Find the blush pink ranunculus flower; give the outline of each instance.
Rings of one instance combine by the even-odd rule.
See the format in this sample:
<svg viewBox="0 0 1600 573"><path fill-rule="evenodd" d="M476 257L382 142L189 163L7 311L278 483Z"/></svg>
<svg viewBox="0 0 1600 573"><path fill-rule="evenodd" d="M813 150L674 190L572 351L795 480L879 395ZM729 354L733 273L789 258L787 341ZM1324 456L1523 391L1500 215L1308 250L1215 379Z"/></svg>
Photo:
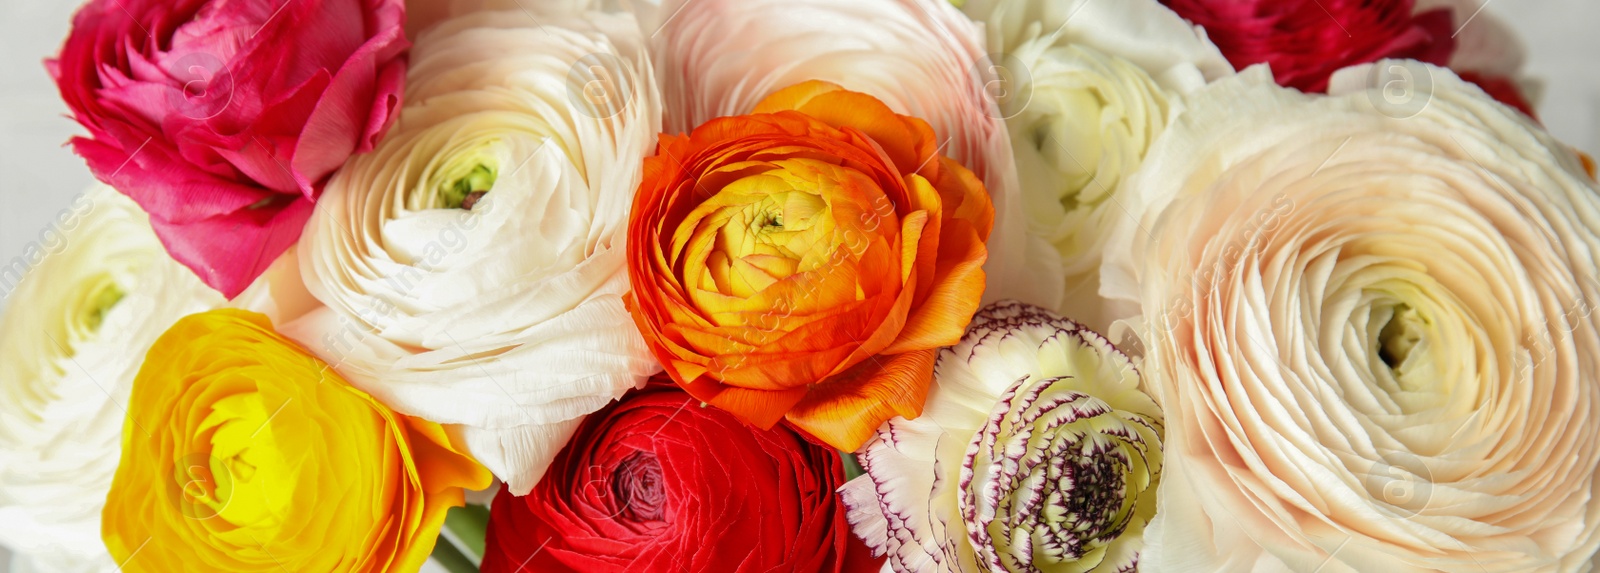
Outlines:
<svg viewBox="0 0 1600 573"><path fill-rule="evenodd" d="M98 177L132 198L146 211L166 250L211 286L231 297L242 291L297 239L325 180L353 154L369 151L396 117L403 91L408 43L404 33L405 8L403 0L295 0L287 3L210 0L92 0L77 13L59 57L46 63L73 115L90 133L71 142Z"/></svg>

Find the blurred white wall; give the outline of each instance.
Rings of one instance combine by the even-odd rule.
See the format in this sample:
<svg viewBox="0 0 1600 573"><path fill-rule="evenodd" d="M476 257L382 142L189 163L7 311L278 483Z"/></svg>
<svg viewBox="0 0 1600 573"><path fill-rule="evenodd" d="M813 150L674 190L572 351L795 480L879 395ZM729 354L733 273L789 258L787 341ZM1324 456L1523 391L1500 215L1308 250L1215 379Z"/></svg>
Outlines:
<svg viewBox="0 0 1600 573"><path fill-rule="evenodd" d="M62 145L79 129L70 119L41 63L60 48L76 3L71 0L0 0L0 262L20 255L28 242L36 240L46 221L70 203L73 196L92 180L83 162ZM1595 0L1490 0L1485 10L1509 22L1528 43L1530 74L1544 79L1546 90L1538 108L1541 116L1556 136L1600 158L1600 62L1600 3ZM0 573L6 573L8 558L0 548Z"/></svg>

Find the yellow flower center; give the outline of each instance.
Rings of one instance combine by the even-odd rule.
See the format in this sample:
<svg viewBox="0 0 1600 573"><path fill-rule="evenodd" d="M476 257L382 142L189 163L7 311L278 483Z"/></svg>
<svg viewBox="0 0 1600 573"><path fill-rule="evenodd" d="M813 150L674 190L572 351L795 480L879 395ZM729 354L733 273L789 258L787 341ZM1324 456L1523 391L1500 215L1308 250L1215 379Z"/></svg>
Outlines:
<svg viewBox="0 0 1600 573"><path fill-rule="evenodd" d="M831 206L822 191L829 183L826 170L836 169L832 165L804 158L773 162L776 168L744 176L723 187L714 197L702 204L690 218L699 220L687 243L691 249L690 261L704 260L704 272L698 273L698 285L701 291L742 299L751 297L796 274L814 272L827 268L840 244ZM704 258L694 256L696 248L705 250Z"/></svg>
<svg viewBox="0 0 1600 573"><path fill-rule="evenodd" d="M185 513L194 519L221 519L235 527L259 531L275 531L282 523L294 494L294 474L278 444L272 421L290 402L269 387L255 387L254 378L279 375L265 366L233 370L214 384L229 395L213 402L197 430L195 445L199 451L179 464L179 478Z"/></svg>
<svg viewBox="0 0 1600 573"><path fill-rule="evenodd" d="M1421 340L1428 321L1416 310L1405 304L1400 304L1393 308L1391 317L1379 332L1379 355L1382 360L1398 374L1406 362L1412 350Z"/></svg>

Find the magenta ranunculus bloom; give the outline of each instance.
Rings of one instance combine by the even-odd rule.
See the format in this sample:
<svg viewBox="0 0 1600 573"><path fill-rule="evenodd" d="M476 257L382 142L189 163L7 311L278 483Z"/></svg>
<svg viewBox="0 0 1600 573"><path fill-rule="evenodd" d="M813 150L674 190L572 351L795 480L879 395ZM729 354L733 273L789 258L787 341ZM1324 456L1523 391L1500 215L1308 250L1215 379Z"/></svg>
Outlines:
<svg viewBox="0 0 1600 573"><path fill-rule="evenodd" d="M46 62L67 104L90 135L71 141L98 178L133 198L146 212L169 253L230 298L241 291L297 239L325 180L353 154L370 151L400 110L409 43L404 35L404 0L92 0L76 14L72 30L57 60Z"/></svg>
<svg viewBox="0 0 1600 573"><path fill-rule="evenodd" d="M1455 48L1450 10L1441 8L1416 13L1414 0L1161 0L1174 12L1205 29L1208 36L1238 70L1259 63L1269 63L1278 84L1308 92L1326 93L1330 76L1340 68L1389 58L1410 58L1442 66L1447 64Z"/></svg>

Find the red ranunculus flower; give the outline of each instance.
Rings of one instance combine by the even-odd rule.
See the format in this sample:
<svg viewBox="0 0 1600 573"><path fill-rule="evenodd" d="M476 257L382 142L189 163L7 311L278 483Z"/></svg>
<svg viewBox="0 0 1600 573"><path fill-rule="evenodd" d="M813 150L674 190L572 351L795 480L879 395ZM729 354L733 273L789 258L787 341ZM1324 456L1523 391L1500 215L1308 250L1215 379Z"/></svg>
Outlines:
<svg viewBox="0 0 1600 573"><path fill-rule="evenodd" d="M706 406L660 377L656 383L587 418L530 495L516 498L503 489L493 502L482 570L487 573L578 571L644 573L656 572L721 573L878 571L882 564L849 530L844 507L835 491L845 480L842 463L835 451L809 442L786 425L765 431L745 426L727 412Z"/></svg>
<svg viewBox="0 0 1600 573"><path fill-rule="evenodd" d="M1452 37L1452 17L1449 9L1436 9L1414 14L1414 0L1162 0L1170 9L1206 30L1207 34L1236 68L1268 62L1279 84L1309 92L1326 92L1330 75L1341 68L1386 58L1413 59L1442 66L1446 65L1455 47Z"/></svg>
<svg viewBox="0 0 1600 573"><path fill-rule="evenodd" d="M75 15L72 31L58 58L47 64L74 116L90 133L71 142L98 178L133 198L151 215L151 222L169 253L229 298L240 292L297 239L323 183L352 154L368 151L397 116L403 89L408 43L403 32L404 0L295 0L287 2L234 2L223 0L92 0Z"/></svg>

